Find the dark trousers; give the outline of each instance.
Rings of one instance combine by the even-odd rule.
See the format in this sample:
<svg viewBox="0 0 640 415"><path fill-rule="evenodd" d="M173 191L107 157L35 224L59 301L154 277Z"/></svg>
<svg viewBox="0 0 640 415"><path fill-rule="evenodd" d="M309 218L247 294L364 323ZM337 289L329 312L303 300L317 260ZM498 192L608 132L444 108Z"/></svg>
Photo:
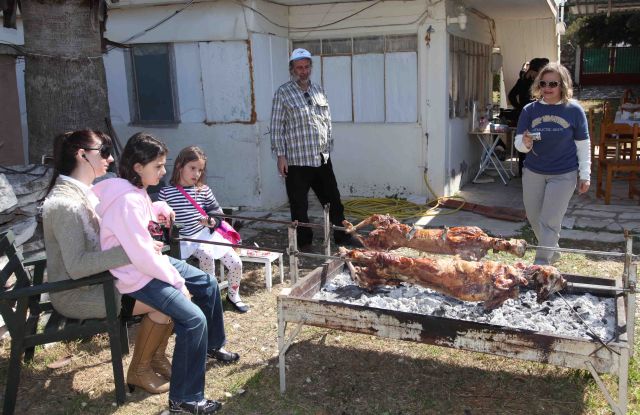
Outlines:
<svg viewBox="0 0 640 415"><path fill-rule="evenodd" d="M313 190L322 205L330 204L330 222L337 226L343 226L344 214L344 208L341 202L337 182L332 167L331 159L319 167L297 166L289 166L285 182L289 201L292 221L309 223L308 212L308 197L309 189ZM298 227L297 232L298 246L311 245L313 236L312 228ZM334 239L337 244L344 241L346 236L343 231L334 231Z"/></svg>

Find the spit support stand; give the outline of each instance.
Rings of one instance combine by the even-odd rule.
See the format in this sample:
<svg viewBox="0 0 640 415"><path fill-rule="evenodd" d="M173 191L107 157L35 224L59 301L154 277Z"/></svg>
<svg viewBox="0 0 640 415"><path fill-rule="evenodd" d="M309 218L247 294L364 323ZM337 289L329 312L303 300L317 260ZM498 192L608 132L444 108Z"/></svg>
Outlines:
<svg viewBox="0 0 640 415"><path fill-rule="evenodd" d="M325 256L331 256L330 237L331 226L330 217L330 204L328 203L324 205L323 217L324 221L324 229L323 227L324 234L324 238Z"/></svg>
<svg viewBox="0 0 640 415"><path fill-rule="evenodd" d="M626 249L624 275L623 280L623 286L625 289L625 300L627 312L627 327L631 326L627 330L629 349L629 357L633 357L634 351L634 343L636 304L637 269L637 262L633 261L633 237L629 231L625 230Z"/></svg>
<svg viewBox="0 0 640 415"><path fill-rule="evenodd" d="M623 296L626 312L626 337L627 347L620 348L620 354L618 364L618 401L616 402L612 395L608 391L607 387L594 367L591 361L585 361L585 365L595 380L597 385L605 397L615 415L626 415L628 408L628 387L629 367L630 359L633 354L634 342L636 299L637 264L633 260L634 257L632 247L633 237L626 229L624 233L626 248L624 256L624 268L622 279Z"/></svg>
<svg viewBox="0 0 640 415"><path fill-rule="evenodd" d="M287 249L287 253L289 257L289 268L290 284L292 285L296 283L298 278L298 259L297 255L298 251L297 234L297 221L294 221L288 228L288 236L289 244Z"/></svg>

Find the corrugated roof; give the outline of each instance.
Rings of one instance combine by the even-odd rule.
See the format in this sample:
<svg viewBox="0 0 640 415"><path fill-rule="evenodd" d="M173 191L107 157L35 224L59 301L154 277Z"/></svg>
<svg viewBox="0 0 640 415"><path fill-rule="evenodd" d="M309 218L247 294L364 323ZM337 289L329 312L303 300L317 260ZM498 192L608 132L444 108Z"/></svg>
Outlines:
<svg viewBox="0 0 640 415"><path fill-rule="evenodd" d="M627 13L630 12L636 12L640 11L640 1L636 0L568 0L565 4L565 8L568 8L572 14L586 16L596 14Z"/></svg>

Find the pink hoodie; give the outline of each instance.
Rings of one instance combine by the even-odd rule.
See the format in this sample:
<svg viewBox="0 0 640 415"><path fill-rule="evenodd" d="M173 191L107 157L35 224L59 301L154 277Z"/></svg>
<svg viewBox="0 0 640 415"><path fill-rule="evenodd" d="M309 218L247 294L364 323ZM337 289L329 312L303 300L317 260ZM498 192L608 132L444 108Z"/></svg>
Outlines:
<svg viewBox="0 0 640 415"><path fill-rule="evenodd" d="M101 201L95 209L102 219L100 230L100 241L103 250L121 245L133 263L109 271L117 278L116 287L120 293L125 294L139 290L154 278L164 281L181 291L185 281L170 263L167 257L156 252L153 248L153 240L148 229L149 220L157 220L158 214L168 216L173 210L164 202L152 202L144 189L137 188L125 179L115 178L101 181L91 188Z"/></svg>

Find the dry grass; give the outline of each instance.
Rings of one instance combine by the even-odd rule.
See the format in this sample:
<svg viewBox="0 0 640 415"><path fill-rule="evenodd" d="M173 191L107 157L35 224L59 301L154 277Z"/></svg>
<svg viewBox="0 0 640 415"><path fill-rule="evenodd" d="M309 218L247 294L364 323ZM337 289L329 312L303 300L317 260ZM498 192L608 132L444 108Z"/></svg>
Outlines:
<svg viewBox="0 0 640 415"><path fill-rule="evenodd" d="M605 414L610 412L607 404L588 372L438 347L311 327L304 328L287 354L287 393L280 397L278 389L276 296L281 286L276 283L272 293L265 292L262 268L247 263L242 295L253 306L248 314L225 313L229 349L239 352L243 356L238 364L227 366L209 363L207 372L206 395L224 402L222 414L491 414ZM136 390L122 407L115 407L108 343L103 335L86 342L59 344L37 352L34 363L25 368L22 376L17 413L32 414L73 413L160 414L167 408L167 394L152 395ZM564 272L589 275L620 275L621 263L569 253L558 266ZM640 369L637 362L632 361L630 384L630 413L640 413ZM257 240L262 246L284 246L284 234L271 232L262 234ZM58 370L47 369L47 364L67 355L74 356L70 364ZM8 341L0 353L0 379L5 379L8 360ZM316 266L316 262L304 260L302 266L307 271ZM614 388L614 377L603 376L609 387ZM505 259L500 255L492 254L492 259ZM131 339L136 335L134 328L130 330ZM125 359L125 369L129 361L128 355Z"/></svg>

